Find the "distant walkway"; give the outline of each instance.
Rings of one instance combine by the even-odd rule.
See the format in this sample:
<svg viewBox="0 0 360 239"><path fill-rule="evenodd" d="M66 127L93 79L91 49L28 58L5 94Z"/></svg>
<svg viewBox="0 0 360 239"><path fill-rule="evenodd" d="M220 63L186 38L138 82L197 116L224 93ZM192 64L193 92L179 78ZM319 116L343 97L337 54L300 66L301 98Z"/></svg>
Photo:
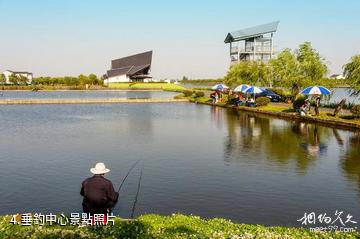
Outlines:
<svg viewBox="0 0 360 239"><path fill-rule="evenodd" d="M10 99L0 100L0 105L4 105L27 104L97 104L120 103L168 103L173 102L171 103L182 102L188 102L188 100L186 99L134 99L108 98L104 99L98 98L100 99Z"/></svg>

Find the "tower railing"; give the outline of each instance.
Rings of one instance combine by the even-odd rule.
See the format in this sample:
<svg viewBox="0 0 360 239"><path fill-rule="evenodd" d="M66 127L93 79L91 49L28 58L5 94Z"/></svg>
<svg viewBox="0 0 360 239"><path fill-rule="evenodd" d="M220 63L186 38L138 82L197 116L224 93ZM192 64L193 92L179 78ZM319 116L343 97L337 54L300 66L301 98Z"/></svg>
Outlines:
<svg viewBox="0 0 360 239"><path fill-rule="evenodd" d="M231 54L243 53L252 53L254 52L254 48L253 46L249 46L247 47L232 47L231 50ZM270 54L271 52L271 47L269 46L256 46L255 49L255 53L261 53L266 54L266 53Z"/></svg>

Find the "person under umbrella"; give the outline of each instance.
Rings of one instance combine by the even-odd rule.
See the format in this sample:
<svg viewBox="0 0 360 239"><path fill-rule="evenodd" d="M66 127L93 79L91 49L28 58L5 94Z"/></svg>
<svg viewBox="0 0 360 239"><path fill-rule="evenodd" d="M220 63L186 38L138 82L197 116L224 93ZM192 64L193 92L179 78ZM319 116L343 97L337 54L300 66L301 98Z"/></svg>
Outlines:
<svg viewBox="0 0 360 239"><path fill-rule="evenodd" d="M216 84L216 85L212 87L212 90L220 91L218 90L222 91L229 88L229 87L223 84Z"/></svg>
<svg viewBox="0 0 360 239"><path fill-rule="evenodd" d="M315 105L314 109L315 111L315 115L317 116L319 115L320 101L320 95L330 95L331 93L331 91L325 87L321 86L311 86L306 88L300 92L302 94L315 96Z"/></svg>
<svg viewBox="0 0 360 239"><path fill-rule="evenodd" d="M255 86L253 86L249 87L249 88L245 90L245 93L253 94L254 96L250 103L251 103L250 106L255 106L255 95L259 93L262 93L264 90L260 88Z"/></svg>
<svg viewBox="0 0 360 239"><path fill-rule="evenodd" d="M221 101L222 95L221 93L229 88L229 87L223 84L218 84L212 87L212 89L213 91L214 89L217 94L215 95L216 98L216 95L217 95L217 100L215 97L215 101L217 102L218 100Z"/></svg>
<svg viewBox="0 0 360 239"><path fill-rule="evenodd" d="M320 97L318 94L315 99L315 105L314 108L316 117L317 116L319 115L320 101Z"/></svg>

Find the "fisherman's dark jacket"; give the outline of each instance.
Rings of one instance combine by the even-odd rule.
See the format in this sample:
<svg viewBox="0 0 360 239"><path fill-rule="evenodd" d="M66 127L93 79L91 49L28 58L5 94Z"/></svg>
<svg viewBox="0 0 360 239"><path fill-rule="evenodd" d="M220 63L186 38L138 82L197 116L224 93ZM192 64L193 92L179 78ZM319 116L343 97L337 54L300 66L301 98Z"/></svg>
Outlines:
<svg viewBox="0 0 360 239"><path fill-rule="evenodd" d="M83 210L85 213L102 214L107 213L107 209L110 209L114 207L118 199L119 194L115 191L112 182L100 175L95 175L92 177L88 178L82 182L82 187L80 193L83 197Z"/></svg>

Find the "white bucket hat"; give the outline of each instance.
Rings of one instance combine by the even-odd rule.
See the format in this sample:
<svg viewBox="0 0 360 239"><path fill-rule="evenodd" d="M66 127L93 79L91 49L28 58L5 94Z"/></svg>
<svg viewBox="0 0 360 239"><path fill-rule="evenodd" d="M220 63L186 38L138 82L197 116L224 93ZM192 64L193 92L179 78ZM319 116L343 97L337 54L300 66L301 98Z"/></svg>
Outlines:
<svg viewBox="0 0 360 239"><path fill-rule="evenodd" d="M90 172L94 174L104 174L109 172L110 170L111 169L107 169L104 163L100 162L96 164L95 167L90 169Z"/></svg>

